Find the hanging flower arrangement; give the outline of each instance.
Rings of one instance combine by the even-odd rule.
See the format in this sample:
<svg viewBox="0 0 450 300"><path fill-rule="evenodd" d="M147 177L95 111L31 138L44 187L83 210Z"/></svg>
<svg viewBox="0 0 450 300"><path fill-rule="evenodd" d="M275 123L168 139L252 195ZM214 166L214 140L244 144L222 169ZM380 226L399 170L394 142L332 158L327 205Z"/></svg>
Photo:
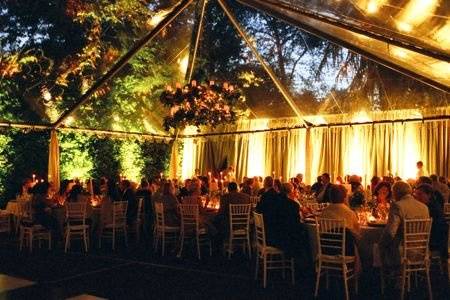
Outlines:
<svg viewBox="0 0 450 300"><path fill-rule="evenodd" d="M209 84L197 85L197 81L192 81L191 83L182 87L179 83L174 90L171 86L167 86L166 90L161 95L160 100L164 106L169 107L169 115L164 118L164 128L168 131L172 128L177 129L181 129L191 125L198 127L203 125L214 127L220 124L226 124L233 123L237 120L237 115L234 109L238 102L243 101L241 93L231 85L227 83L220 85L211 80Z"/></svg>

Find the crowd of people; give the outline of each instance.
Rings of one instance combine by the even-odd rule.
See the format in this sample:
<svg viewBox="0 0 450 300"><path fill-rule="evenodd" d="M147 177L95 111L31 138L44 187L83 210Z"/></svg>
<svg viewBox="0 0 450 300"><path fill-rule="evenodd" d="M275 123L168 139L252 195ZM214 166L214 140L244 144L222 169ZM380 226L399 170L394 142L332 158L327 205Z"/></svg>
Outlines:
<svg viewBox="0 0 450 300"><path fill-rule="evenodd" d="M308 237L303 219L311 212L305 202L306 197L313 197L320 203L330 203L321 213L321 218L346 219L346 226L356 246L361 236L360 224L355 210L363 206L372 208L373 214L384 214L387 221L383 235L379 243L384 263L393 270L397 270L400 263L398 249L401 239L401 227L404 220L410 218L433 218L430 243L431 250L439 252L444 264L448 260L448 226L444 213L444 203L449 203L450 183L443 177L422 175L415 180L404 181L398 177L386 176L381 178L373 177L368 187L364 188L359 176L346 176L344 181L340 176L332 184L330 174L324 173L310 186L304 183L302 173L284 182L271 176L244 178L239 185L233 180L215 180L209 173L207 177L199 174L181 183L177 180L168 180L160 177L153 180L142 179L139 185L125 179L117 180L102 178L97 182L63 181L58 192L46 182L31 185L28 180L23 184L20 197L31 199L34 221L53 230L57 235L61 235L60 228L50 212L52 208L66 202L83 201L84 197L92 198L93 195L102 195L102 218L107 219L110 214L111 203L115 201L128 201L127 221L130 225L137 218L138 198L142 197L144 202L146 224L152 224L154 202L164 203L165 223L170 226L180 225L180 214L178 208L179 203L199 203L202 226L207 228L213 240L220 245L227 236L229 218L228 211L229 204L249 204L251 195L260 199L254 210L264 215L267 243L282 249L304 267L312 266ZM215 197L220 200L220 206L213 216L206 209L205 198L210 200Z"/></svg>

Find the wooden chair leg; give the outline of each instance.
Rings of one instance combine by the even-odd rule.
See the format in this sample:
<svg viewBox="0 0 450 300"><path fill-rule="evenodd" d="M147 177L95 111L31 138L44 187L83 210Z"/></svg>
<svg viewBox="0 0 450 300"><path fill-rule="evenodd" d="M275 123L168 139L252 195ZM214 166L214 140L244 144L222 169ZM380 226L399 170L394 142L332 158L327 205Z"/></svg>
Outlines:
<svg viewBox="0 0 450 300"><path fill-rule="evenodd" d="M318 265L316 277L315 290L314 297L317 298L318 296L319 287L320 283L321 271L321 262L319 259Z"/></svg>
<svg viewBox="0 0 450 300"><path fill-rule="evenodd" d="M432 291L430 275L430 267L428 262L426 265L426 275L428 291L429 299L433 299L432 296Z"/></svg>
<svg viewBox="0 0 450 300"><path fill-rule="evenodd" d="M345 299L348 300L349 300L349 292L348 285L347 272L346 268L343 268L343 273L344 285Z"/></svg>
<svg viewBox="0 0 450 300"><path fill-rule="evenodd" d="M256 260L255 269L255 273L254 280L257 280L258 276L259 262L260 264L259 260L259 256L260 255L256 254Z"/></svg>
<svg viewBox="0 0 450 300"><path fill-rule="evenodd" d="M401 289L401 295L400 299L403 300L404 298L405 291L406 277L407 276L406 271L406 266L404 265L402 266Z"/></svg>
<svg viewBox="0 0 450 300"><path fill-rule="evenodd" d="M264 253L263 260L263 288L266 288L267 282L267 257Z"/></svg>
<svg viewBox="0 0 450 300"><path fill-rule="evenodd" d="M65 252L67 253L69 246L70 235L70 231L69 227L66 231L65 240Z"/></svg>

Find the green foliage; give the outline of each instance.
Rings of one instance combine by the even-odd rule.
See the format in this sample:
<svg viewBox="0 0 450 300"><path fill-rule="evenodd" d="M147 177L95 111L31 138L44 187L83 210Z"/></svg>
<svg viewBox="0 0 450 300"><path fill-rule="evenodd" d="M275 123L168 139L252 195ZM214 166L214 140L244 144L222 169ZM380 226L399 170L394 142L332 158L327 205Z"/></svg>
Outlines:
<svg viewBox="0 0 450 300"><path fill-rule="evenodd" d="M90 141L89 149L89 153L93 160L94 166L91 173L93 178L100 178L103 176L114 178L118 177L118 173L120 168L119 157L119 145L120 147L119 141L108 138L92 137Z"/></svg>
<svg viewBox="0 0 450 300"><path fill-rule="evenodd" d="M89 154L90 137L82 134L72 133L66 133L62 134L59 134L60 144L60 165L61 179L74 179L72 178L86 179L91 178L91 174L94 167L93 157Z"/></svg>
<svg viewBox="0 0 450 300"><path fill-rule="evenodd" d="M170 145L161 143L157 143L146 141L144 141L141 145L142 156L144 160L144 168L143 173L145 177L150 178L154 178L160 175L158 174L162 172L169 169L170 151Z"/></svg>
<svg viewBox="0 0 450 300"><path fill-rule="evenodd" d="M125 141L127 140L121 142L119 153L119 158L121 174L126 178L135 182L139 182L142 176L142 172L144 167L144 160L142 157L140 144L135 141Z"/></svg>
<svg viewBox="0 0 450 300"><path fill-rule="evenodd" d="M0 207L5 204L7 200L13 199L20 189L21 184L24 179L30 177L34 174L41 178L46 178L47 174L48 154L49 132L23 132L19 130L9 130L0 134Z"/></svg>

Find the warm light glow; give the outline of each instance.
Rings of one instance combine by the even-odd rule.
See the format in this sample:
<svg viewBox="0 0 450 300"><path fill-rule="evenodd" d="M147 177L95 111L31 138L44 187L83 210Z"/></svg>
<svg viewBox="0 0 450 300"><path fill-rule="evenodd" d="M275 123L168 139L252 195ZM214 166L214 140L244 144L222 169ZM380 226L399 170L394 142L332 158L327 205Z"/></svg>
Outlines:
<svg viewBox="0 0 450 300"><path fill-rule="evenodd" d="M248 176L264 176L270 172L266 172L265 168L266 166L265 162L266 158L266 135L263 131L259 133L254 133L249 135L249 144L248 146L249 152L247 164L248 164ZM268 127L268 123L269 121L265 119L251 121L250 130L267 129Z"/></svg>
<svg viewBox="0 0 450 300"><path fill-rule="evenodd" d="M408 57L408 53L407 50L404 49L399 47L392 47L391 51L392 55L393 55L399 58L403 58L403 59Z"/></svg>
<svg viewBox="0 0 450 300"><path fill-rule="evenodd" d="M44 88L42 90L42 96L45 101L50 101L52 99L52 95L48 89Z"/></svg>
<svg viewBox="0 0 450 300"><path fill-rule="evenodd" d="M440 45L438 46L446 50L450 50L450 21L447 21L447 23L435 32L432 36L435 41Z"/></svg>
<svg viewBox="0 0 450 300"><path fill-rule="evenodd" d="M372 120L366 111L360 111L354 115L352 119L352 123L362 123L371 122Z"/></svg>
<svg viewBox="0 0 450 300"><path fill-rule="evenodd" d="M409 32L412 31L412 25L408 23L397 21L397 28L401 31L405 32Z"/></svg>
<svg viewBox="0 0 450 300"><path fill-rule="evenodd" d="M399 15L397 19L397 26L400 31L409 32L413 29L412 28L421 24L427 20L434 12L437 8L439 4L439 0L410 0Z"/></svg>
<svg viewBox="0 0 450 300"><path fill-rule="evenodd" d="M148 24L152 27L154 27L158 25L166 16L169 12L169 11L162 10L158 12L148 21Z"/></svg>
<svg viewBox="0 0 450 300"><path fill-rule="evenodd" d="M436 77L447 79L450 78L450 63L443 61L438 61L438 62L431 64L431 66L432 70Z"/></svg>
<svg viewBox="0 0 450 300"><path fill-rule="evenodd" d="M196 166L195 165L195 148L194 139L190 138L187 138L183 139L183 144L182 167L182 177L183 179L192 178L192 177L195 173ZM192 126L187 126L184 131L183 134L187 135L191 135L196 133L196 127Z"/></svg>
<svg viewBox="0 0 450 300"><path fill-rule="evenodd" d="M180 58L178 60L179 69L181 73L185 74L187 71L188 66L189 62L189 53L187 53Z"/></svg>
<svg viewBox="0 0 450 300"><path fill-rule="evenodd" d="M73 123L75 120L76 119L72 116L68 116L70 117L67 117L65 121L65 125L69 125Z"/></svg>
<svg viewBox="0 0 450 300"><path fill-rule="evenodd" d="M316 116L305 116L305 120L313 124L314 125L321 125L326 124L328 123L323 116L319 115L314 115Z"/></svg>

